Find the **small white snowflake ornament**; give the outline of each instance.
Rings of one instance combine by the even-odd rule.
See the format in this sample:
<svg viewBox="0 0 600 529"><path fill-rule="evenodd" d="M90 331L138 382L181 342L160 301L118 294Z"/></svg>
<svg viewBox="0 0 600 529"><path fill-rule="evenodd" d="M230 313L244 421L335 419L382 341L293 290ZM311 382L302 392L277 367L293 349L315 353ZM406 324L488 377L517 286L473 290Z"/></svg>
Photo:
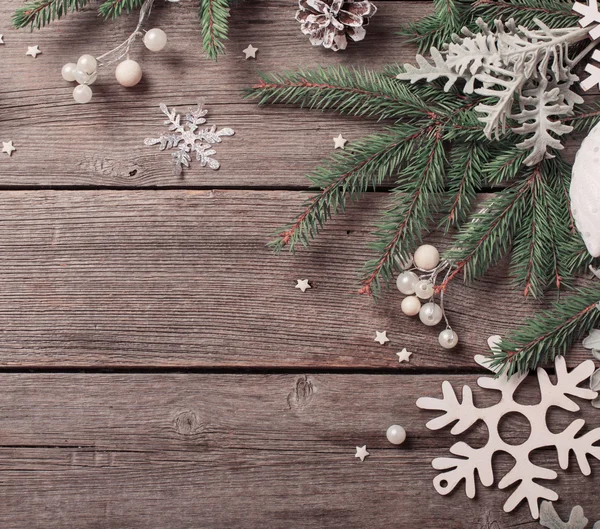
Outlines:
<svg viewBox="0 0 600 529"><path fill-rule="evenodd" d="M202 167L208 166L216 171L221 166L217 160L209 157L217 152L211 146L222 142L222 137L234 136L234 130L230 128L217 129L215 124L209 128L199 128L208 121L204 117L209 111L203 108L203 103L199 102L196 109L188 111L182 122L181 115L176 113L176 109L170 111L165 104L160 104L160 109L169 118L164 124L169 126L169 130L157 138L148 138L144 140L145 145L159 145L160 150L171 149L176 149L176 152L172 154L174 167L173 171L176 176L182 175L183 167L189 168L191 159L191 153L196 153L196 159L201 162Z"/></svg>
<svg viewBox="0 0 600 529"><path fill-rule="evenodd" d="M480 377L477 382L480 387L501 392L501 402L486 408L479 408L474 405L471 387L463 386L461 403L447 380L442 384L443 398L420 398L416 405L422 409L444 411L443 415L428 422L427 427L432 430L439 430L455 422L451 430L452 435L458 435L468 430L479 420L485 423L488 433L488 442L482 448L473 448L464 442L455 443L449 450L458 458L447 457L437 458L431 463L434 468L442 471L434 480L434 487L438 493L445 495L453 491L461 481L465 481L466 494L470 499L475 496L475 477L476 473L484 486L489 487L494 483L493 459L496 452L506 452L514 458L515 466L499 481L498 488L503 489L518 484L504 505L505 513L514 510L523 500L527 501L533 518L539 518L539 499L554 501L559 498L556 492L539 484L536 480L551 480L557 477L556 472L532 463L529 457L532 451L545 447L555 447L561 469L567 469L571 450L583 474L588 476L591 472L587 458L588 454L600 460L600 447L594 445L600 438L600 427L577 437L586 422L582 419L575 419L563 432L555 433L549 430L546 421L549 408L555 406L570 412L578 412L580 408L570 396L591 400L597 397L597 392L577 386L587 380L595 369L594 362L590 360L584 362L569 372L564 357L557 357L555 361L557 383L553 384L545 370L538 368L537 375L541 397L540 403L530 405L520 404L512 398L517 388L527 378L527 374L515 375L508 379L505 374L498 377ZM508 413L519 413L529 421L531 428L530 438L520 445L507 444L502 438L499 431L499 422ZM480 355L475 358L480 365L489 368L486 357Z"/></svg>
<svg viewBox="0 0 600 529"><path fill-rule="evenodd" d="M572 170L572 178L570 186L571 209L577 229L581 234L589 253L594 257L600 256L600 123L595 125L583 141L575 159Z"/></svg>

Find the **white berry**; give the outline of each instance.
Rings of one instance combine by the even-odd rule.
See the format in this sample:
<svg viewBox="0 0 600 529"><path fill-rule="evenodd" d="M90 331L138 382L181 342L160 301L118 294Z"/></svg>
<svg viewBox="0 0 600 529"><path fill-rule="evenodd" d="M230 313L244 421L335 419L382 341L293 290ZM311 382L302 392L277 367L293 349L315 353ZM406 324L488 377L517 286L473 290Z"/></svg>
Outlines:
<svg viewBox="0 0 600 529"><path fill-rule="evenodd" d="M439 338L439 342L442 347L446 349L451 349L455 347L458 343L458 335L451 329L446 329L440 333Z"/></svg>
<svg viewBox="0 0 600 529"><path fill-rule="evenodd" d="M438 324L441 320L443 316L440 306L432 302L430 302L423 305L420 311L419 316L422 323L428 326L434 326Z"/></svg>
<svg viewBox="0 0 600 529"><path fill-rule="evenodd" d="M84 104L88 103L92 98L92 91L90 87L86 85L79 85L73 90L73 95L74 99L77 103Z"/></svg>
<svg viewBox="0 0 600 529"><path fill-rule="evenodd" d="M408 296L402 300L401 309L404 314L408 316L415 316L420 313L421 306L421 302L418 297L414 296Z"/></svg>
<svg viewBox="0 0 600 529"><path fill-rule="evenodd" d="M440 256L438 250L434 246L430 245L422 245L415 251L413 259L416 266L421 269L426 270L433 270L439 264L440 260Z"/></svg>
<svg viewBox="0 0 600 529"><path fill-rule="evenodd" d="M117 80L123 87L132 87L138 84L142 78L142 70L140 65L135 60L127 59L119 64L116 69L115 74Z"/></svg>
<svg viewBox="0 0 600 529"><path fill-rule="evenodd" d="M415 286L415 293L419 298L424 299L429 299L433 296L434 292L434 287L431 281L426 280L422 280L417 282Z"/></svg>
<svg viewBox="0 0 600 529"><path fill-rule="evenodd" d="M79 84L86 85L92 85L96 81L97 77L96 71L91 74L86 73L82 70L78 69L75 72L75 79Z"/></svg>
<svg viewBox="0 0 600 529"><path fill-rule="evenodd" d="M386 436L389 442L395 445L401 445L405 441L406 437L406 430L402 426L398 425L392 425L387 429Z"/></svg>
<svg viewBox="0 0 600 529"><path fill-rule="evenodd" d="M74 63L66 63L62 68L61 73L64 80L68 82L73 82L76 80L75 73L77 69L77 65Z"/></svg>
<svg viewBox="0 0 600 529"><path fill-rule="evenodd" d="M77 65L77 69L82 71L88 74L93 74L97 69L97 60L92 55L86 54L81 56L78 60Z"/></svg>
<svg viewBox="0 0 600 529"><path fill-rule="evenodd" d="M166 33L162 30L158 28L153 28L148 31L145 35L143 41L147 49L154 52L158 52L164 49L167 43L167 37Z"/></svg>
<svg viewBox="0 0 600 529"><path fill-rule="evenodd" d="M418 276L413 272L403 272L398 276L397 281L397 287L400 292L406 295L414 294L415 290L415 286L418 281Z"/></svg>

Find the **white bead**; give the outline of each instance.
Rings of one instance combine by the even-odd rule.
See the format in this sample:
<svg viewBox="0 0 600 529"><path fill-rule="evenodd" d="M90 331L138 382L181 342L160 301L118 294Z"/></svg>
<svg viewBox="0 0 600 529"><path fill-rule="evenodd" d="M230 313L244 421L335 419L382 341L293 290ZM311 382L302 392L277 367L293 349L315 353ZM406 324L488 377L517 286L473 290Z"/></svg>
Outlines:
<svg viewBox="0 0 600 529"><path fill-rule="evenodd" d="M439 264L440 260L440 256L438 250L434 246L430 245L422 245L415 251L414 256L414 262L417 267L426 270L432 270Z"/></svg>
<svg viewBox="0 0 600 529"><path fill-rule="evenodd" d="M86 85L92 85L96 81L97 77L97 73L88 74L81 70L77 69L75 72L75 79L79 84Z"/></svg>
<svg viewBox="0 0 600 529"><path fill-rule="evenodd" d="M166 33L162 30L158 28L153 28L146 33L144 37L143 41L147 49L154 52L158 52L164 49L167 43L167 37Z"/></svg>
<svg viewBox="0 0 600 529"><path fill-rule="evenodd" d="M84 104L89 102L92 98L92 91L90 87L86 85L79 85L74 89L73 94L74 100L78 103Z"/></svg>
<svg viewBox="0 0 600 529"><path fill-rule="evenodd" d="M401 445L405 441L406 437L406 430L402 426L396 425L392 425L387 429L386 436L389 442L395 445Z"/></svg>
<svg viewBox="0 0 600 529"><path fill-rule="evenodd" d="M142 70L140 65L135 60L127 59L119 64L116 69L115 74L117 81L123 86L128 87L132 87L138 84L142 78Z"/></svg>
<svg viewBox="0 0 600 529"><path fill-rule="evenodd" d="M418 276L413 272L403 272L398 276L397 281L397 287L400 292L406 295L410 295L415 293L415 286L419 280Z"/></svg>
<svg viewBox="0 0 600 529"><path fill-rule="evenodd" d="M414 296L408 296L402 300L401 309L404 314L408 316L416 316L420 311L421 307L421 303L418 297Z"/></svg>
<svg viewBox="0 0 600 529"><path fill-rule="evenodd" d="M420 280L415 286L415 293L419 298L424 299L429 299L433 296L434 292L434 286L430 281L426 280Z"/></svg>
<svg viewBox="0 0 600 529"><path fill-rule="evenodd" d="M458 335L451 329L446 329L440 333L439 338L439 342L442 347L446 349L451 349L455 347L458 343Z"/></svg>
<svg viewBox="0 0 600 529"><path fill-rule="evenodd" d="M77 69L77 65L74 63L66 63L62 68L61 73L64 80L68 82L73 82L76 80L75 73Z"/></svg>
<svg viewBox="0 0 600 529"><path fill-rule="evenodd" d="M93 74L97 69L97 61L92 55L86 54L81 56L78 60L77 65L77 69L82 71L88 74Z"/></svg>
<svg viewBox="0 0 600 529"><path fill-rule="evenodd" d="M428 326L434 326L438 324L441 320L443 316L440 306L435 303L431 302L423 305L420 311L419 315L421 322Z"/></svg>

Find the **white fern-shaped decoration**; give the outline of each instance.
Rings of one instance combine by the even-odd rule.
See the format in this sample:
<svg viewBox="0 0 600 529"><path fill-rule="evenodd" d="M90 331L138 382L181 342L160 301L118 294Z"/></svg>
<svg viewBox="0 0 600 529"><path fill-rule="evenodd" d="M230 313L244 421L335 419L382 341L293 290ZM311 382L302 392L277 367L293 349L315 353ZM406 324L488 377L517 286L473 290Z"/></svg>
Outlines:
<svg viewBox="0 0 600 529"><path fill-rule="evenodd" d="M416 55L417 66L405 65L405 72L398 75L398 79L414 82L425 80L429 82L442 78L447 79L444 90L449 91L460 79L465 84L461 87L464 93L474 93L487 98L474 109L481 114L480 121L484 123L484 133L489 138L498 137L506 132L508 120L517 121L511 130L528 137L517 146L531 152L524 163L531 166L546 158L554 157L550 149L563 149L559 136L571 131L572 127L562 124L559 118L573 114L573 104L584 102L582 98L570 89L579 78L571 72L573 64L569 57L569 46L587 37L587 30L578 27L552 29L536 19L537 29L533 30L515 24L512 19L505 23L497 19L494 31L480 19L476 22L480 30L477 34L463 28L463 36L453 35L452 41L441 50L431 48L432 63L421 55Z"/></svg>

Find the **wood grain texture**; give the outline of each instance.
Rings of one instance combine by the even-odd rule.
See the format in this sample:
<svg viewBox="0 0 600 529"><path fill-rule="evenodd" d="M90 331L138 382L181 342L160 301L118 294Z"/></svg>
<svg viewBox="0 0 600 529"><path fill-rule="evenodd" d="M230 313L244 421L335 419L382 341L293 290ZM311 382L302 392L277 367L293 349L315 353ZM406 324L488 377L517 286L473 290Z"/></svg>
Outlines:
<svg viewBox="0 0 600 529"><path fill-rule="evenodd" d="M424 528L538 528L523 504L511 515L504 514L501 507L510 492L477 486L477 499L468 501L462 488L443 498L433 490L431 459L445 455L456 439L446 431L434 433L423 426L436 413L417 410L415 400L422 395L440 396L441 376L289 375L8 375L0 375L0 414L3 420L0 441L0 518L5 529L156 528L224 529L233 528ZM567 473L559 470L553 451L537 453L535 461L558 471L560 477L550 485L562 496L557 508L564 516L577 501L592 521L600 518L593 478L580 476L575 462ZM386 442L385 429L392 423L404 424L410 436L400 449ZM460 438L475 446L486 442L486 428L478 428ZM551 428L561 432L574 417L567 413L552 415ZM518 396L523 402L536 401L537 387L532 378ZM598 411L583 402L581 415L591 425L598 425ZM475 400L480 407L495 403L496 396L475 388ZM526 433L510 427L501 431L508 442L521 443ZM514 464L510 458L497 458L497 480ZM449 378L456 389L467 383L475 387L476 377L453 376ZM354 458L355 446L366 444L371 456L362 463ZM593 473L600 471L600 463L592 461Z"/></svg>
<svg viewBox="0 0 600 529"><path fill-rule="evenodd" d="M275 187L306 187L305 174L334 149L332 138L340 133L351 141L383 128L372 121L285 107L258 107L254 102L242 100L241 91L257 80L257 69L265 72L341 64L377 68L387 63L413 61L416 48L395 35L401 22L414 21L432 10L430 2L381 2L378 15L372 19L366 40L342 53L312 47L294 19L294 0L250 2L232 11L229 53L216 64L202 57L196 1L185 0L178 4L159 2L149 24L163 27L170 39L166 51L154 55L139 44L134 54L144 67L144 82L132 90L117 85L110 66L95 83L93 103L78 106L72 99L72 86L61 79L60 68L84 53L102 53L122 42L134 23L134 15L107 23L99 22L93 7L71 15L34 34L9 29L9 16L22 0L5 0L0 6L6 43L0 50L3 67L0 71L0 138L12 138L19 150L10 158L0 157L0 186L115 186L138 187L158 186ZM161 102L184 109L201 97L207 98L210 122L235 128L237 134L218 147L222 169L216 173L196 165L181 178L171 175L170 154L143 145L144 138L162 132L162 118L157 106ZM260 49L257 61L244 60L242 50L251 42ZM38 42L43 52L36 60L25 56L26 46Z"/></svg>
<svg viewBox="0 0 600 529"><path fill-rule="evenodd" d="M491 272L486 279L467 288L458 279L445 297L450 321L461 339L461 346L450 353L440 348L437 339L440 328L430 329L400 313L401 295L394 289L378 304L357 294L359 269L370 254L366 248L379 209L385 207L387 194L370 194L366 200L332 223L309 251L276 257L266 246L270 234L296 213L304 197L298 192L276 191L17 191L0 193L0 266L3 272L0 302L0 363L5 366L136 366L314 368L437 369L473 368L473 355L487 351L486 338L492 334L503 334L541 306L525 299L511 287L505 266ZM415 353L410 364L399 365L395 352L405 347ZM373 341L376 330L387 330L392 341L384 348ZM303 294L294 287L296 279L310 279L314 288ZM571 353L575 359L590 358L588 352L579 347Z"/></svg>

